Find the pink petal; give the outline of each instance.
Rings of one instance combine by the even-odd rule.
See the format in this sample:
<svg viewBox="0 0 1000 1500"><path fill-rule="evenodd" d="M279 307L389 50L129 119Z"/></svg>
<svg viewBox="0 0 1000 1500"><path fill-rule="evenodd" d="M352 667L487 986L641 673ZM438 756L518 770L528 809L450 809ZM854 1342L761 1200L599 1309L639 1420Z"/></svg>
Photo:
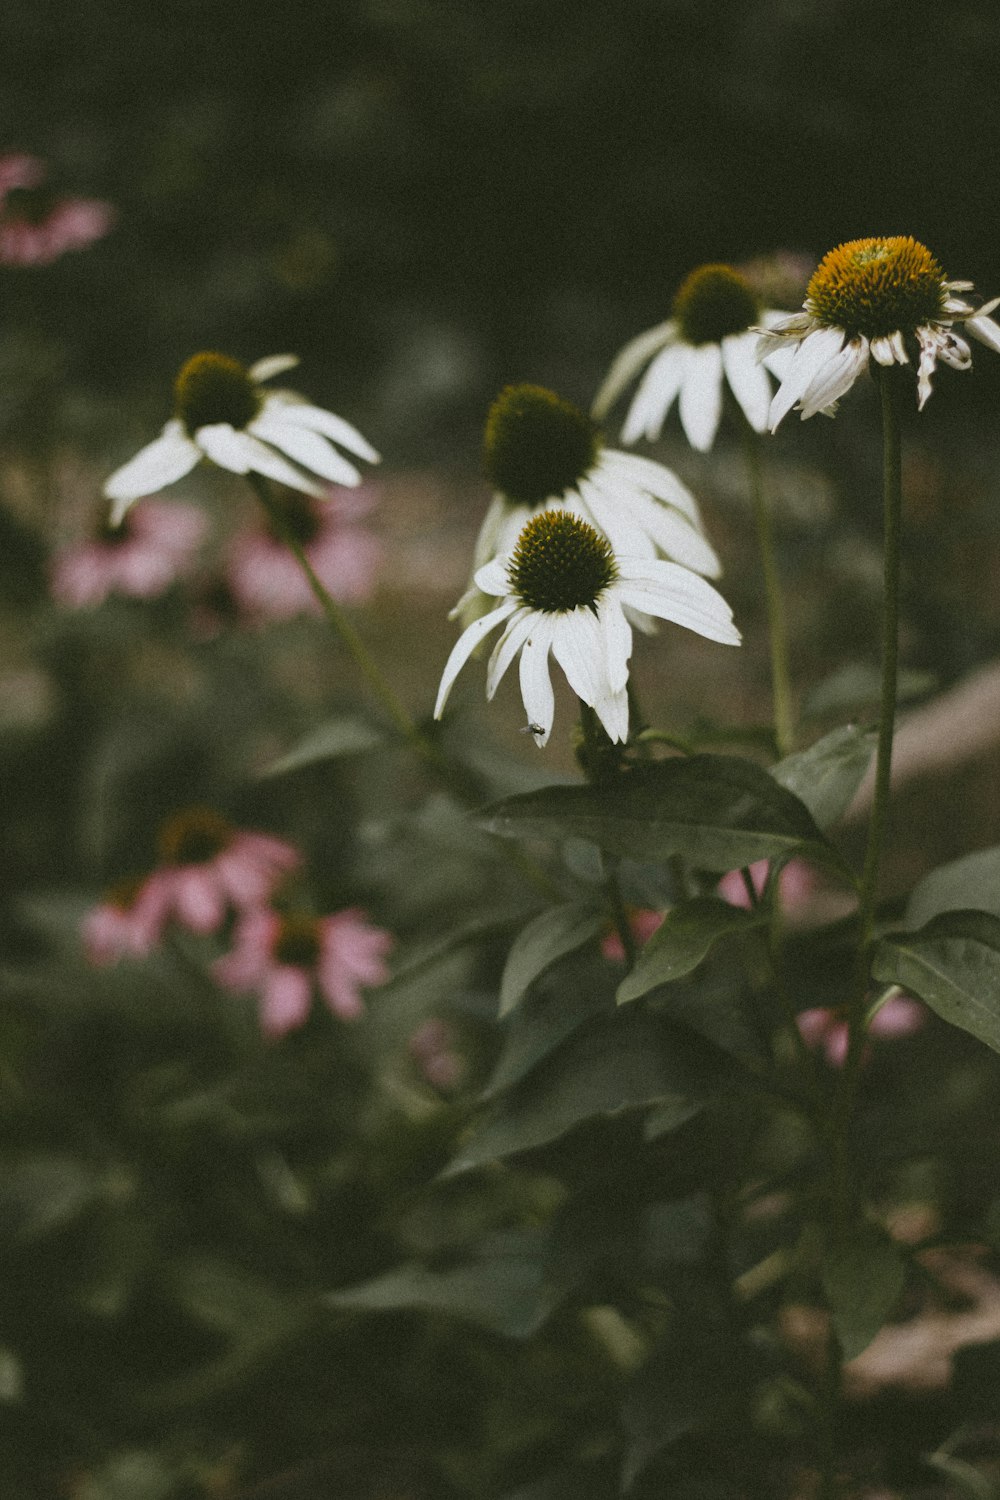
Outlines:
<svg viewBox="0 0 1000 1500"><path fill-rule="evenodd" d="M269 1039L276 1040L305 1023L310 1010L312 986L310 977L304 969L289 965L278 965L271 970L266 980L261 998L260 1019L262 1033Z"/></svg>

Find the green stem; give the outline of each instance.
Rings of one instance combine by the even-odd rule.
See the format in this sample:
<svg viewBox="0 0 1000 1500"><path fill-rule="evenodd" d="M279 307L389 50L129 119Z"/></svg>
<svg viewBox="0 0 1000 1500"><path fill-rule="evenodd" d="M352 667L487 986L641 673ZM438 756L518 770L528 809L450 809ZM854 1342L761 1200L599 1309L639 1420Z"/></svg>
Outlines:
<svg viewBox="0 0 1000 1500"><path fill-rule="evenodd" d="M788 655L787 634L781 585L776 562L770 513L763 493L760 436L744 418L741 428L750 481L751 494L761 556L770 649L775 746L780 757L784 757L792 749L794 741L794 724Z"/></svg>

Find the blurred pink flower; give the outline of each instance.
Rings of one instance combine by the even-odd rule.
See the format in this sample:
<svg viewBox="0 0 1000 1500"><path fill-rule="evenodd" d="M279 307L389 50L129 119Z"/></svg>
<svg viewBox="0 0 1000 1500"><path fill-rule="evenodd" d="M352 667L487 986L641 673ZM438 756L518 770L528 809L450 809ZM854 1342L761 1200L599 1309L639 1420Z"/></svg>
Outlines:
<svg viewBox="0 0 1000 1500"><path fill-rule="evenodd" d="M788 915L800 910L815 892L818 883L816 873L804 860L792 859L782 869L778 878L778 886L781 908ZM749 910L751 903L742 870L731 870L718 881L716 892L728 904ZM758 898L763 892L769 872L769 860L761 860L753 863L748 868L754 890Z"/></svg>
<svg viewBox="0 0 1000 1500"><path fill-rule="evenodd" d="M81 934L86 958L94 967L104 967L125 957L142 958L151 952L159 940L159 930L151 914L136 905L136 899L144 882L140 879L134 879L123 883L108 893L103 901L86 914L81 925Z"/></svg>
<svg viewBox="0 0 1000 1500"><path fill-rule="evenodd" d="M263 907L245 912L237 924L232 951L215 962L213 972L220 985L236 991L255 990L260 994L260 1025L264 1036L274 1040L305 1024L316 988L334 1015L343 1020L354 1020L363 1013L362 988L382 983L388 976L385 958L393 942L389 933L370 924L360 908L350 908L321 918L303 914L283 914Z"/></svg>
<svg viewBox="0 0 1000 1500"><path fill-rule="evenodd" d="M459 1086L465 1073L465 1061L457 1049L455 1029L443 1018L431 1017L423 1021L409 1038L408 1049L425 1081L442 1093L450 1093Z"/></svg>
<svg viewBox="0 0 1000 1500"><path fill-rule="evenodd" d="M70 608L93 607L102 604L111 592L144 599L161 596L177 578L190 571L207 524L203 513L191 506L146 498L129 511L119 527L100 526L98 534L65 549L52 561L51 590L56 601Z"/></svg>
<svg viewBox="0 0 1000 1500"><path fill-rule="evenodd" d="M627 913L630 930L637 947L642 947L663 922L664 913L644 908L630 908ZM601 952L604 958L611 961L624 961L626 956L620 935L616 930L612 929L603 936L601 943Z"/></svg>
<svg viewBox="0 0 1000 1500"><path fill-rule="evenodd" d="M116 216L111 205L98 199L56 196L42 186L48 170L39 158L20 153L13 153L0 157L0 264L25 267L50 264L69 251L83 249L109 234Z"/></svg>
<svg viewBox="0 0 1000 1500"><path fill-rule="evenodd" d="M847 1055L849 1035L847 1019L839 1009L820 1007L800 1012L795 1021L803 1040L810 1049L822 1051L830 1065L837 1068L842 1067ZM889 998L877 1011L868 1028L868 1037L896 1038L913 1034L926 1023L926 1009L921 1003L904 994ZM866 1048L865 1058L870 1052L870 1048Z"/></svg>
<svg viewBox="0 0 1000 1500"><path fill-rule="evenodd" d="M377 503L374 487L366 486L354 492L335 487L322 499L289 491L281 499L285 516L319 579L337 602L359 604L371 596L382 554L381 543L361 521ZM233 596L246 616L256 620L285 619L304 613L320 613L320 608L295 556L272 529L251 530L233 539L227 561L227 580Z"/></svg>

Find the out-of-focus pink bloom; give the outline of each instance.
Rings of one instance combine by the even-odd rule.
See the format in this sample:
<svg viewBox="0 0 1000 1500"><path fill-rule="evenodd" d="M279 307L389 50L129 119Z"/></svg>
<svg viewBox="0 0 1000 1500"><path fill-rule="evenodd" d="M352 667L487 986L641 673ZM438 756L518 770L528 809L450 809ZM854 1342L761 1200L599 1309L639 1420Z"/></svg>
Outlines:
<svg viewBox="0 0 1000 1500"><path fill-rule="evenodd" d="M97 535L64 550L54 559L51 571L51 593L58 602L73 609L101 605L111 592L144 599L161 596L176 579L191 571L207 523L203 514L192 506L147 498L129 510L119 528L101 527Z"/></svg>
<svg viewBox="0 0 1000 1500"><path fill-rule="evenodd" d="M434 1016L423 1021L409 1039L408 1049L424 1079L434 1088L443 1093L450 1093L460 1085L465 1073L465 1061L457 1049L454 1028L445 1020Z"/></svg>
<svg viewBox="0 0 1000 1500"><path fill-rule="evenodd" d="M86 914L82 922L81 935L87 960L95 967L103 967L127 957L143 958L151 952L159 940L159 930L151 915L135 902L144 883L140 878L124 883L107 894L105 900Z"/></svg>
<svg viewBox="0 0 1000 1500"><path fill-rule="evenodd" d="M320 499L287 491L280 500L286 520L321 582L335 600L344 603L360 603L371 596L382 554L380 541L361 521L377 502L373 486L365 486L358 490L332 488L328 497ZM283 540L270 528L247 532L233 539L227 559L227 582L236 602L247 617L254 620L285 619L304 613L320 613L320 608L297 560Z"/></svg>
<svg viewBox="0 0 1000 1500"><path fill-rule="evenodd" d="M344 1020L354 1020L363 1013L362 988L383 983L388 976L385 959L393 941L388 933L370 924L361 910L353 907L325 917L280 913L271 909L261 908L245 912L237 924L232 951L216 961L212 969L220 985L238 991L256 990L260 997L260 1022L263 1035L274 1040L303 1025L311 1008L314 989L318 989L333 1014Z"/></svg>
<svg viewBox="0 0 1000 1500"><path fill-rule="evenodd" d="M41 159L26 153L8 153L0 156L0 208L2 208L8 192L13 189L31 189L39 186L44 179L46 172L45 164Z"/></svg>
<svg viewBox="0 0 1000 1500"><path fill-rule="evenodd" d="M662 923L664 913L644 908L630 908L627 913L630 931L637 947L642 947ZM603 936L601 943L601 952L604 958L613 961L624 961L626 956L620 935L616 930L612 929Z"/></svg>
<svg viewBox="0 0 1000 1500"><path fill-rule="evenodd" d="M817 883L816 873L804 860L792 859L783 867L778 878L778 891L782 910L788 915L794 914L805 905L816 891ZM716 888L717 894L728 904L745 909L750 909L751 899L741 870L732 870L722 877ZM769 871L769 860L759 860L748 867L754 891L759 898L765 887Z"/></svg>
<svg viewBox="0 0 1000 1500"><path fill-rule="evenodd" d="M822 1051L831 1066L838 1068L844 1065L848 1051L849 1031L846 1016L838 1009L819 1007L800 1012L795 1021L803 1040L810 1049ZM926 1023L926 1009L921 1003L905 995L891 996L877 1011L868 1028L868 1036L890 1039L911 1035ZM866 1046L864 1060L870 1055L870 1048Z"/></svg>
<svg viewBox="0 0 1000 1500"><path fill-rule="evenodd" d="M112 206L100 200L70 196L61 197L46 190L43 185L47 173L45 164L36 157L17 153L0 157L0 263L12 266L48 265L70 251L83 249L109 234L116 217Z"/></svg>

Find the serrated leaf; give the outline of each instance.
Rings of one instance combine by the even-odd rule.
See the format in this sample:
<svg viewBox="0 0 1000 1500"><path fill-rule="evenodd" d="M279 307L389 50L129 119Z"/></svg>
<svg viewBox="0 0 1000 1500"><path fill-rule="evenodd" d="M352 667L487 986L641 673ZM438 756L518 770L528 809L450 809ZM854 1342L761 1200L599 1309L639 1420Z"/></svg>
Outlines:
<svg viewBox="0 0 1000 1500"><path fill-rule="evenodd" d="M834 825L847 809L865 776L875 751L876 737L875 731L854 726L843 726L826 735L808 749L788 756L772 768L770 773L778 783L798 797L808 809L819 827L825 830Z"/></svg>
<svg viewBox="0 0 1000 1500"><path fill-rule="evenodd" d="M929 872L914 888L906 909L905 920L907 927L913 928L921 926L942 913L951 910L982 910L1000 918L1000 845L973 852Z"/></svg>
<svg viewBox="0 0 1000 1500"><path fill-rule="evenodd" d="M874 1225L862 1221L827 1249L823 1259L822 1280L833 1322L845 1359L853 1359L869 1345L879 1331L901 1295L906 1279L904 1262L899 1251L889 1238Z"/></svg>
<svg viewBox="0 0 1000 1500"><path fill-rule="evenodd" d="M542 912L526 925L515 939L508 955L501 980L499 1013L502 1018L514 1008L535 980L559 959L581 947L600 931L603 921L601 914L583 903L571 902L552 907Z"/></svg>
<svg viewBox="0 0 1000 1500"><path fill-rule="evenodd" d="M734 907L716 898L707 897L692 899L670 910L639 956L634 969L620 984L617 993L618 1004L624 1004L639 998L658 986L684 977L695 969L722 938L755 929L766 920L766 913Z"/></svg>
<svg viewBox="0 0 1000 1500"><path fill-rule="evenodd" d="M261 778L275 777L322 762L363 753L386 742L387 736L385 731L359 715L346 714L335 716L307 733L294 747L276 760L268 764L259 774Z"/></svg>
<svg viewBox="0 0 1000 1500"><path fill-rule="evenodd" d="M871 972L882 983L897 984L926 1003L938 1015L1000 1053L1000 918L984 911L949 911L937 916L914 933L894 933L881 939L875 951Z"/></svg>
<svg viewBox="0 0 1000 1500"><path fill-rule="evenodd" d="M590 840L609 852L640 859L682 855L702 869L720 873L764 859L786 860L794 855L845 868L802 802L756 764L739 758L706 754L668 760L653 765L637 767L610 784L548 788L501 801L478 816L479 825L501 836L564 839L571 836Z"/></svg>
<svg viewBox="0 0 1000 1500"><path fill-rule="evenodd" d="M574 1036L497 1105L481 1123L450 1165L449 1172L457 1172L552 1142L586 1120L652 1104L674 1109L686 1119L707 1103L728 1082L729 1070L721 1054L699 1039L652 1017L620 1012L608 1023L595 1025Z"/></svg>
<svg viewBox="0 0 1000 1500"><path fill-rule="evenodd" d="M536 1332L556 1305L558 1295L545 1285L543 1274L545 1243L541 1236L527 1231L494 1236L473 1260L442 1270L433 1270L417 1262L408 1262L369 1281L327 1294L322 1300L331 1308L377 1312L419 1309L447 1314L512 1338L524 1339Z"/></svg>

